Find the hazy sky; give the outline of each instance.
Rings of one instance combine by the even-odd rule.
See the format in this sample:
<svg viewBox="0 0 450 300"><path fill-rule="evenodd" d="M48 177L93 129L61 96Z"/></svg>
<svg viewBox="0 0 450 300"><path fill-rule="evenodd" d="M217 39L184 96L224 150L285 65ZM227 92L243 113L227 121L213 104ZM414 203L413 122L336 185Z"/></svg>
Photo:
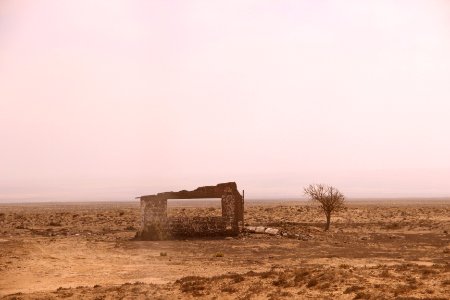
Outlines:
<svg viewBox="0 0 450 300"><path fill-rule="evenodd" d="M450 2L425 0L347 1L262 1L188 1L0 0L0 202L42 200L128 200L140 195L236 180L248 197L301 197L303 185L318 182L332 184L351 197L450 196Z"/></svg>

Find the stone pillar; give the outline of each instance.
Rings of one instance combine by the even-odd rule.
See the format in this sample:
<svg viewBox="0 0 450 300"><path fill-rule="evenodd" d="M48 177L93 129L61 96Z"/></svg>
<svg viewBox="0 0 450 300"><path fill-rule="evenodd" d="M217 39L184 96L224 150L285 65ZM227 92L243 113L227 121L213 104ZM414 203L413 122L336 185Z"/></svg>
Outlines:
<svg viewBox="0 0 450 300"><path fill-rule="evenodd" d="M150 240L162 240L168 238L168 229L167 206L167 199L163 198L148 196L150 197L141 197L141 205L142 221L141 230L138 236L143 239Z"/></svg>
<svg viewBox="0 0 450 300"><path fill-rule="evenodd" d="M228 187L223 190L221 205L222 203L222 217L226 223L226 227L228 232L233 233L237 233L239 229L238 228L238 219L236 203L236 198L231 188Z"/></svg>

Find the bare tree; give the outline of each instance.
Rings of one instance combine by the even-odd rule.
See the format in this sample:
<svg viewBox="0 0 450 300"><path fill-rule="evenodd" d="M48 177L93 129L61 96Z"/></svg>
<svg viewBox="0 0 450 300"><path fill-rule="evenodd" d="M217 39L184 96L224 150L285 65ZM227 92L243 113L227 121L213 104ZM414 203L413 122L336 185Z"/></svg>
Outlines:
<svg viewBox="0 0 450 300"><path fill-rule="evenodd" d="M318 202L326 217L326 222L325 231L329 230L331 218L331 213L341 210L344 206L344 195L337 189L331 186L320 184L310 184L308 187L304 188L304 193L314 202Z"/></svg>

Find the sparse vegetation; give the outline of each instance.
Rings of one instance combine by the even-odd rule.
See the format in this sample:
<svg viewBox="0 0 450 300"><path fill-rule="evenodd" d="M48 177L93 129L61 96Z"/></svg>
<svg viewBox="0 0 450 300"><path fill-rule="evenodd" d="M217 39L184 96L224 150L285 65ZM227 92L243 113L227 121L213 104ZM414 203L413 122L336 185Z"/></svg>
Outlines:
<svg viewBox="0 0 450 300"><path fill-rule="evenodd" d="M289 286L289 282L290 276L287 274L283 272L279 274L277 279L273 281L273 285L281 287L285 287Z"/></svg>
<svg viewBox="0 0 450 300"><path fill-rule="evenodd" d="M204 277L193 276L189 276L183 278L176 281L177 282L175 283L180 285L180 290L184 293L190 293L194 296L200 296L204 294L202 292L206 289L205 284L208 280L208 279Z"/></svg>
<svg viewBox="0 0 450 300"><path fill-rule="evenodd" d="M245 220L251 226L258 224L277 228L293 236L244 235L231 241L223 239L180 240L149 243L130 241L135 232L125 229L129 226L139 227L139 210L123 206L67 209L52 208L45 211L28 208L1 210L5 215L0 231L0 273L5 275L0 281L0 290L16 282L24 272L29 272L29 281L36 286L49 286L50 280L68 269L76 274L85 275L86 266L95 266L86 278L73 283L74 287L50 291L45 290L19 295L9 295L4 299L38 299L67 298L112 299L118 298L187 299L257 299L261 298L280 299L420 299L447 299L450 283L448 276L450 270L445 249L443 230L450 228L448 221L443 221L450 212L448 204L420 206L407 204L396 207L385 204L349 204L345 211L333 213L333 220L339 220L339 229L326 233L320 228L324 215L314 207L297 203L287 205L278 204L250 205L246 210ZM135 281L154 276L170 282L163 284L152 284ZM130 256L145 263L145 273L137 263L135 271L130 268ZM408 236L405 238L390 238L394 235L385 229L394 223L390 228L398 228L394 236ZM298 240L295 236L310 236L312 241ZM50 226L51 221L60 223L64 226ZM181 280L174 282L169 279L176 275ZM113 285L121 280L131 283ZM167 264L167 270L160 268L161 264ZM45 272L45 277L33 275ZM368 240L361 240L361 236L368 236ZM126 212L120 216L119 208ZM71 260L63 259L70 254ZM60 282L61 287L70 286Z"/></svg>
<svg viewBox="0 0 450 300"><path fill-rule="evenodd" d="M304 270L296 270L294 273L294 282L297 283L302 282L309 274L310 276L310 271Z"/></svg>

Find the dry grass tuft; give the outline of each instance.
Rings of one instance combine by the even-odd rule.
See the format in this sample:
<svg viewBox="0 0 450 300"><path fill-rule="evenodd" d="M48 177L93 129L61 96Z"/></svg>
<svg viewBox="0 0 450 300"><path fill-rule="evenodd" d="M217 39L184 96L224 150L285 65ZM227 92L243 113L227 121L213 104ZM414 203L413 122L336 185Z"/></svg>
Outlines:
<svg viewBox="0 0 450 300"><path fill-rule="evenodd" d="M380 277L383 278L387 278L391 277L391 275L388 269L383 270L380 274Z"/></svg>
<svg viewBox="0 0 450 300"><path fill-rule="evenodd" d="M310 288L311 288L317 285L318 284L318 280L316 278L312 278L307 284L307 287Z"/></svg>

